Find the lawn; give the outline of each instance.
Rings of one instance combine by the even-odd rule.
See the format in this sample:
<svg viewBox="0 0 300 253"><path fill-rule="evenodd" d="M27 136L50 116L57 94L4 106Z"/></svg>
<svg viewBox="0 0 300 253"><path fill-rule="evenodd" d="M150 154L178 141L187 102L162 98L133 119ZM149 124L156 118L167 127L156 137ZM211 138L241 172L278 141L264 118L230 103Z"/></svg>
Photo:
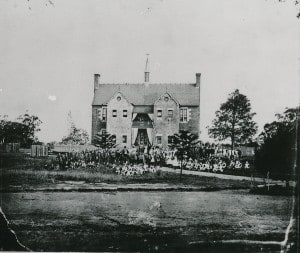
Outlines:
<svg viewBox="0 0 300 253"><path fill-rule="evenodd" d="M51 163L51 158L41 158L37 159L18 155L2 157L2 165L0 171L0 185L3 191L18 187L21 189L25 189L29 187L53 185L66 181L83 181L87 183L127 184L145 184L143 183L154 184L161 183L182 186L195 186L219 189L231 188L235 189L250 188L250 182L246 181L221 179L217 178L191 175L183 175L181 181L178 174L165 172L159 170L154 173L150 173L142 175L128 176L117 175L110 166L102 166L94 168L81 168L70 170L51 170L45 169L45 165Z"/></svg>

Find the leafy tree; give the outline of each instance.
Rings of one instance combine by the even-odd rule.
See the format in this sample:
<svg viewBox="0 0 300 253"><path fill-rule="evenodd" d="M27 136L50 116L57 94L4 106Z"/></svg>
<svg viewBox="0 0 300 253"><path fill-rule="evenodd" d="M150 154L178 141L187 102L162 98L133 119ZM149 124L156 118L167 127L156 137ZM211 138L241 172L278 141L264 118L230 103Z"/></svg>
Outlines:
<svg viewBox="0 0 300 253"><path fill-rule="evenodd" d="M23 114L25 115L20 115L18 118L18 119L25 127L23 128L24 132L23 133L24 137L24 141L27 146L29 146L34 143L38 142L38 140L35 134L40 131L40 126L42 122L38 117L34 115L30 115L27 113Z"/></svg>
<svg viewBox="0 0 300 253"><path fill-rule="evenodd" d="M9 121L6 116L1 117L0 122L0 143L20 143L21 147L29 147L33 144L38 142L38 138L36 137L36 133L40 130L39 125L42 123L37 116L33 115L28 115L30 114L26 113L18 117L17 121Z"/></svg>
<svg viewBox="0 0 300 253"><path fill-rule="evenodd" d="M83 145L89 142L89 136L86 130L79 128L76 127L74 123L72 118L71 111L69 111L68 116L68 121L70 125L70 127L69 132L67 136L63 137L61 143L64 144L68 144Z"/></svg>
<svg viewBox="0 0 300 253"><path fill-rule="evenodd" d="M260 171L265 174L269 172L271 177L283 179L287 181L294 172L297 155L296 139L297 131L297 113L299 110L299 108L291 108L286 110L283 114L276 114L276 120L270 123L264 125L264 129L259 136L260 146L256 153L255 160L256 168Z"/></svg>
<svg viewBox="0 0 300 253"><path fill-rule="evenodd" d="M114 147L116 143L116 139L115 135L112 135L105 131L101 133L97 133L94 140L94 145L98 147L100 147L107 150Z"/></svg>
<svg viewBox="0 0 300 253"><path fill-rule="evenodd" d="M195 152L194 152L199 142L198 140L198 136L193 134L188 131L181 131L178 133L174 134L171 138L171 143L169 144L170 148L175 149L176 151L175 155L180 163L180 181L182 177L182 171L185 166L187 161L190 157L194 159Z"/></svg>
<svg viewBox="0 0 300 253"><path fill-rule="evenodd" d="M252 119L255 114L251 112L251 105L249 99L244 95L240 93L237 88L233 93L229 94L228 100L224 103L221 104L220 109L215 113L217 117L213 120L212 125L208 130L210 136L220 141L230 139L231 143L231 149L233 150L236 144L243 144L247 142L250 142L252 138L257 131L257 125Z"/></svg>
<svg viewBox="0 0 300 253"><path fill-rule="evenodd" d="M83 145L89 142L89 136L86 130L79 128L75 127L75 125L72 125L71 127L68 135L62 138L62 143L64 144L68 144Z"/></svg>

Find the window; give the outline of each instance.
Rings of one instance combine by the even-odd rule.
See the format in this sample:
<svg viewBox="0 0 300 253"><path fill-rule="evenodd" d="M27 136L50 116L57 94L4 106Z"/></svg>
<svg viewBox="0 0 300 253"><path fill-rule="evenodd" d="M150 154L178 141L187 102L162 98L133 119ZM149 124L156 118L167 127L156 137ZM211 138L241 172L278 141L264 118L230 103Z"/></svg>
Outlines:
<svg viewBox="0 0 300 253"><path fill-rule="evenodd" d="M123 135L122 138L122 143L127 143L127 135Z"/></svg>
<svg viewBox="0 0 300 253"><path fill-rule="evenodd" d="M123 117L127 117L127 110L123 110Z"/></svg>
<svg viewBox="0 0 300 253"><path fill-rule="evenodd" d="M168 136L168 144L170 144L174 142L174 137L172 136Z"/></svg>
<svg viewBox="0 0 300 253"><path fill-rule="evenodd" d="M168 109L168 117L173 117L173 109Z"/></svg>
<svg viewBox="0 0 300 253"><path fill-rule="evenodd" d="M97 115L100 120L102 117L102 112L101 107L100 109L96 109Z"/></svg>
<svg viewBox="0 0 300 253"><path fill-rule="evenodd" d="M106 121L107 115L107 109L108 108L104 107L102 109L102 121Z"/></svg>
<svg viewBox="0 0 300 253"><path fill-rule="evenodd" d="M112 110L112 117L117 117L117 110Z"/></svg>
<svg viewBox="0 0 300 253"><path fill-rule="evenodd" d="M162 136L161 135L157 135L156 138L156 143L158 144L162 144Z"/></svg>
<svg viewBox="0 0 300 253"><path fill-rule="evenodd" d="M105 135L106 133L106 129L102 129L101 131L101 135Z"/></svg>
<svg viewBox="0 0 300 253"><path fill-rule="evenodd" d="M162 117L162 109L157 109L157 117L160 118Z"/></svg>
<svg viewBox="0 0 300 253"><path fill-rule="evenodd" d="M187 110L189 109L185 108L180 108L180 122L186 123L188 121L187 116Z"/></svg>
<svg viewBox="0 0 300 253"><path fill-rule="evenodd" d="M120 101L121 99L121 97L119 95L117 98L117 101Z"/></svg>

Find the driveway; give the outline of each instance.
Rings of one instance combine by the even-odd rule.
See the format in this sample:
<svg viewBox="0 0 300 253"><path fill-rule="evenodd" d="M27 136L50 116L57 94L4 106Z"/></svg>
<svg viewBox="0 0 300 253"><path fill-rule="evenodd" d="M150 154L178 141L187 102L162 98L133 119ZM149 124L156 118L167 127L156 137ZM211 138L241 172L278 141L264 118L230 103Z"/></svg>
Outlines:
<svg viewBox="0 0 300 253"><path fill-rule="evenodd" d="M254 180L255 182L264 183L265 179L264 178L252 177L232 175L222 174L207 172L197 171L187 170L183 170L183 174L188 175L193 175L207 177L212 177L224 179L237 180L245 180L249 181ZM180 169L176 169L167 167L162 167L161 170L167 172L180 174ZM279 180L271 180L270 178L270 183L283 184L284 184L284 182Z"/></svg>

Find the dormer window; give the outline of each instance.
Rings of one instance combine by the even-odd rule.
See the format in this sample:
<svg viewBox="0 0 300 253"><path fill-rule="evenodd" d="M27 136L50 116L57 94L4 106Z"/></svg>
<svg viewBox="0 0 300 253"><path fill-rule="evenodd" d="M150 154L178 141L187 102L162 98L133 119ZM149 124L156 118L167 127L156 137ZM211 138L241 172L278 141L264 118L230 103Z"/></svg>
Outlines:
<svg viewBox="0 0 300 253"><path fill-rule="evenodd" d="M157 109L157 118L161 118L162 116L162 109Z"/></svg>

